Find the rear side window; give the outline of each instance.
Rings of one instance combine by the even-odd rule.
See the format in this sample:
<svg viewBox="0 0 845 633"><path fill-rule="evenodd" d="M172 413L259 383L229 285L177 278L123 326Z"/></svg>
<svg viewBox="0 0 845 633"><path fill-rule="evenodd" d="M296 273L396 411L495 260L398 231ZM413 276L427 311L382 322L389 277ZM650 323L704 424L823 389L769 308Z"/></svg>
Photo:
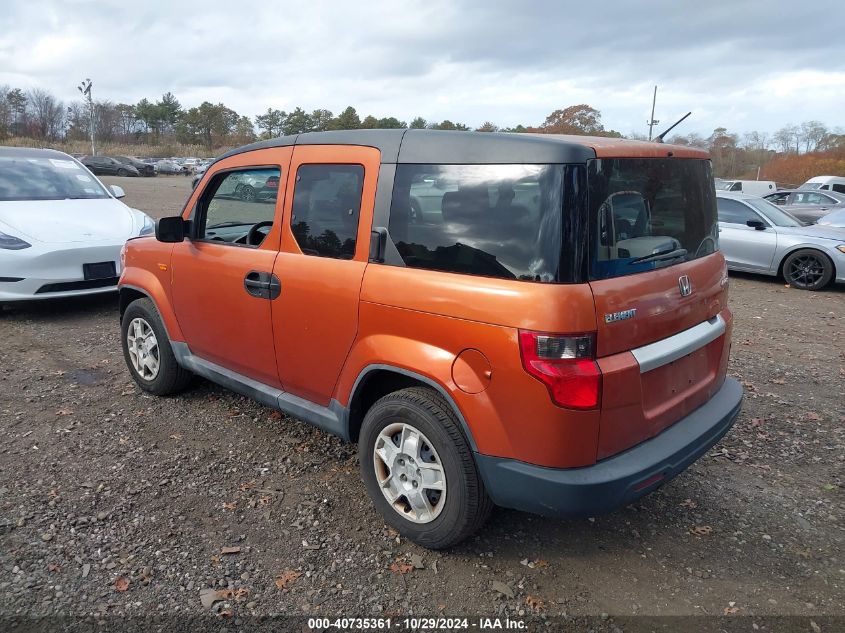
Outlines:
<svg viewBox="0 0 845 633"><path fill-rule="evenodd" d="M688 261L711 254L718 249L718 224L710 161L694 159L627 159L597 159L588 161L588 202L591 226L590 277L594 279L617 277Z"/></svg>
<svg viewBox="0 0 845 633"><path fill-rule="evenodd" d="M364 168L360 165L313 164L300 166L297 173L291 218L291 230L302 252L307 255L344 259L350 259L354 256L360 213L364 174Z"/></svg>
<svg viewBox="0 0 845 633"><path fill-rule="evenodd" d="M558 282L564 232L562 213L564 196L563 165L439 165L402 164L397 167L389 224L389 234L406 266L416 268L484 276L545 282Z"/></svg>
<svg viewBox="0 0 845 633"><path fill-rule="evenodd" d="M792 204L801 205L815 205L830 204L830 198L822 194L814 192L795 192L793 195Z"/></svg>

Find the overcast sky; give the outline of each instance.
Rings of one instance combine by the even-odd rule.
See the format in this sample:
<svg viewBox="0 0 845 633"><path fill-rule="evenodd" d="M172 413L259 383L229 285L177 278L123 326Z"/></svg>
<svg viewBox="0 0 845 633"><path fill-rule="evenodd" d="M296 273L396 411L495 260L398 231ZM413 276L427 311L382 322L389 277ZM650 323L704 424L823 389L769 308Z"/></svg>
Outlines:
<svg viewBox="0 0 845 633"><path fill-rule="evenodd" d="M269 107L341 110L352 104L361 115L394 116L407 121L418 115L430 120L452 119L475 127L488 119L501 126L540 124L553 109L586 102L601 111L606 128L645 133L654 83L659 85L656 116L661 128L692 109L694 115L676 131L708 134L719 124L739 132L755 129L769 133L788 123L817 119L832 128L845 126L845 34L842 2L742 1L685 0L574 2L570 1L370 0L365 2L200 0L194 1L122 0L114 2L3 0L0 15L0 85L46 88L65 101L77 99L76 84L87 76L94 81L94 98L133 103L171 90L186 108L206 100L223 103L251 117Z"/></svg>

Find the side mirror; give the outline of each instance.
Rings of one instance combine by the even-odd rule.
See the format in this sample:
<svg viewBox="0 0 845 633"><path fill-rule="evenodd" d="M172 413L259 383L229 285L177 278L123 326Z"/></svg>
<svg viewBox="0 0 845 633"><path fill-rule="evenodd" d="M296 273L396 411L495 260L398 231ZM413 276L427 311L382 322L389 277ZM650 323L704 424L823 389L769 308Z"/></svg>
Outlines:
<svg viewBox="0 0 845 633"><path fill-rule="evenodd" d="M155 231L156 239L161 242L168 243L179 243L185 240L185 222L181 216L175 216L162 218L156 221Z"/></svg>
<svg viewBox="0 0 845 633"><path fill-rule="evenodd" d="M754 228L756 230L761 231L766 229L765 223L760 220L749 220L746 222L747 226Z"/></svg>
<svg viewBox="0 0 845 633"><path fill-rule="evenodd" d="M110 185L109 189L114 197L119 199L125 197L125 192L123 188L119 186L115 185Z"/></svg>

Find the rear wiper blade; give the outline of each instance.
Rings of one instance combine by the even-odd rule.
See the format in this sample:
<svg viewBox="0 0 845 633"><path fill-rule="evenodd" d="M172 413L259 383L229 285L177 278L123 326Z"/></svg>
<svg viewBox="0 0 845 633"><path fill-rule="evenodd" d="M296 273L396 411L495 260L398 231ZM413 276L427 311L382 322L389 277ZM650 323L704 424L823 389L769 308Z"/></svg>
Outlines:
<svg viewBox="0 0 845 633"><path fill-rule="evenodd" d="M633 264L650 261L674 259L687 256L688 251L682 247L677 249L667 249L636 258L630 261L629 264Z"/></svg>

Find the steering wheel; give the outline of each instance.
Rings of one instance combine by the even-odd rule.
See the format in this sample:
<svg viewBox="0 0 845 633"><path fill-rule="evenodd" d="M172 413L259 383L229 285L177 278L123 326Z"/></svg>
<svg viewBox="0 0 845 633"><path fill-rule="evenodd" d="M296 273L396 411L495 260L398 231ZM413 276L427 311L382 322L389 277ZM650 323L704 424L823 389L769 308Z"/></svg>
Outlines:
<svg viewBox="0 0 845 633"><path fill-rule="evenodd" d="M253 225L249 230L246 236L246 244L255 246L260 245L262 241L266 238L267 233L260 232L260 229L272 226L273 221L262 221Z"/></svg>

